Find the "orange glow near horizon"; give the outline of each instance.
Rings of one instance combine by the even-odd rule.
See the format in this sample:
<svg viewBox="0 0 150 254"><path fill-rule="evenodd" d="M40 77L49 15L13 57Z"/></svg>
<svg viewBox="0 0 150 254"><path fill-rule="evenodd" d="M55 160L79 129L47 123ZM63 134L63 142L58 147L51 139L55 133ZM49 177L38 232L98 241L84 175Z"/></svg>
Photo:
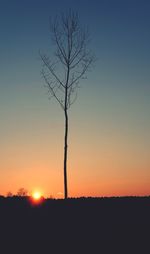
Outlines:
<svg viewBox="0 0 150 254"><path fill-rule="evenodd" d="M81 143L78 147L73 137L68 155L68 191L69 197L94 196L120 196L143 195L150 195L150 170L149 172L150 164L148 155L143 156L145 160L143 163L142 155L142 151L139 155L139 151L133 151L136 153L129 156L129 151L126 152L123 146L122 151L119 145L115 144L116 148L114 150L111 144L107 147L103 146L103 149L97 145L98 139L97 137L94 147L89 148L88 144ZM9 151L10 145L8 148L9 160L4 160L3 162L4 155L2 156L1 165L0 194L6 196L9 191L14 195L16 195L19 188L24 187L32 197L31 198L33 203L38 203L32 196L34 192L40 192L45 198L49 198L51 196L54 198L63 198L64 194L63 193L63 168L61 163L63 158L61 153L63 145L58 142L60 150L54 149L56 152L51 151L51 147L45 146L44 145L40 151L41 146L33 147L32 153L26 154L25 160L19 149ZM15 153L16 157L11 158L11 155ZM88 143L92 142L89 136Z"/></svg>
<svg viewBox="0 0 150 254"><path fill-rule="evenodd" d="M75 171L75 164L74 167L68 167L68 187L69 197L96 196L125 196L148 195L150 194L149 179L149 174L142 175L143 173L136 172L136 179L132 172L123 171L129 176L122 176L121 171L117 170L115 171L112 166L109 170L105 167L101 169L95 166L94 172L90 170L90 166L86 165L83 167L88 169L85 171L82 166L78 167L78 171ZM14 195L16 195L19 187L23 187L28 190L28 194L31 196L31 200L33 203L37 203L41 200L37 199L41 196L48 199L51 195L54 198L63 198L63 173L61 169L59 174L57 174L57 169L52 171L50 170L43 170L42 175L39 169L35 171L33 168L30 173L26 172L22 176L22 172L18 172L13 173L5 178L3 176L3 181L0 187L0 195L6 195L10 191ZM36 179L35 177L35 173L36 171ZM11 186L11 188L8 187Z"/></svg>

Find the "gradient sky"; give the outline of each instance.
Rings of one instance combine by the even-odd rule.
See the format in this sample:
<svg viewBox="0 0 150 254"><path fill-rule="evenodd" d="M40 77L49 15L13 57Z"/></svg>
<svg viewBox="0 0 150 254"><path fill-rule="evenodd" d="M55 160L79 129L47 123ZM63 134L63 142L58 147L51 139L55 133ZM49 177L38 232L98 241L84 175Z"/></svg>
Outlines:
<svg viewBox="0 0 150 254"><path fill-rule="evenodd" d="M46 196L62 197L63 189L63 131L64 124L63 113L54 100L49 100L40 74L41 64L38 54L39 49L45 52L52 52L49 30L49 17L71 8L79 13L81 24L89 26L91 37L91 47L97 58L93 71L87 74L87 79L80 82L81 86L76 103L72 107L70 111L69 154L68 166L69 196L94 196L149 195L150 191L150 0L98 0L86 1L80 0L29 0L0 0L0 6L0 129L0 194L5 194L9 191L16 193L20 187L25 187L31 192L36 189L40 190Z"/></svg>

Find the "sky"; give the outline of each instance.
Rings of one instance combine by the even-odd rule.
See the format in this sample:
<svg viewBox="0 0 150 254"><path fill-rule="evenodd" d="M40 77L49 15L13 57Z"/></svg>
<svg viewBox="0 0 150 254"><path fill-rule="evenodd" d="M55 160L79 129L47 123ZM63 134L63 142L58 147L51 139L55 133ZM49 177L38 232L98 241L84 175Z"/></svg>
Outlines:
<svg viewBox="0 0 150 254"><path fill-rule="evenodd" d="M53 51L49 30L49 18L66 11L70 8L78 12L81 25L89 28L91 37L90 46L96 57L93 69L87 73L87 79L81 81L77 99L69 111L69 121L70 125L69 134L68 167L68 188L70 197L91 196L114 196L137 195L150 195L150 70L150 0L101 0L97 1L71 0L25 0L0 0L0 119L0 194L5 196L9 190L15 194L20 187L26 188L30 193L37 189L46 197L51 196L58 198L63 198L63 152L64 120L63 113L57 103L53 99L49 100L41 74L42 64L39 57L39 49L51 56Z"/></svg>

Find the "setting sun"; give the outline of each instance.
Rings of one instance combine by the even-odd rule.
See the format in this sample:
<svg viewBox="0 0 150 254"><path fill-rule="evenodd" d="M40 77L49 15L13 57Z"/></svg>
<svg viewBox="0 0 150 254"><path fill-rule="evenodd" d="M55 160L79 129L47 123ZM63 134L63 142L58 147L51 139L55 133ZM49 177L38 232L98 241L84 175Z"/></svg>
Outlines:
<svg viewBox="0 0 150 254"><path fill-rule="evenodd" d="M33 199L38 201L39 200L40 200L42 196L40 192L38 191L34 192L32 195Z"/></svg>

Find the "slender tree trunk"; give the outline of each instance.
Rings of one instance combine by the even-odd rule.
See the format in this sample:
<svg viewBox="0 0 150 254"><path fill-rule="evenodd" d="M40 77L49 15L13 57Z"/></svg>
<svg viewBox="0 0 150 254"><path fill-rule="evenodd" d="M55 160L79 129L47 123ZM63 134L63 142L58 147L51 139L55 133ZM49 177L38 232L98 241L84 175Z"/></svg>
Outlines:
<svg viewBox="0 0 150 254"><path fill-rule="evenodd" d="M65 128L64 145L64 198L67 199L68 197L68 190L67 173L67 163L68 147L68 113L67 109L68 95L68 84L70 69L69 65L68 64L67 76L65 90L65 105L64 109L65 119Z"/></svg>
<svg viewBox="0 0 150 254"><path fill-rule="evenodd" d="M65 129L64 144L64 198L67 199L68 197L68 193L67 178L67 159L68 143L68 113L66 108L64 112L65 114Z"/></svg>

